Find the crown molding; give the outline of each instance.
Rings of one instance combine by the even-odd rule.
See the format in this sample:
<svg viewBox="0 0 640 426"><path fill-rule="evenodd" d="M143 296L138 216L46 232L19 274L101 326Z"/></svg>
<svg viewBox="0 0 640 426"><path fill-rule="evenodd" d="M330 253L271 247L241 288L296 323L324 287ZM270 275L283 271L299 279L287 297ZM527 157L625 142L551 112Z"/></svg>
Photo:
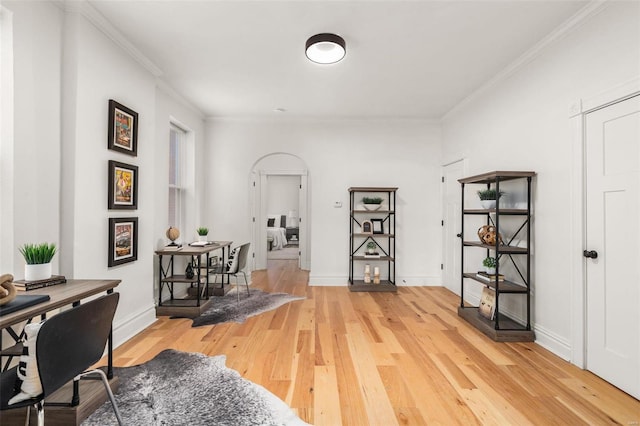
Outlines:
<svg viewBox="0 0 640 426"><path fill-rule="evenodd" d="M85 0L64 0L64 9L66 13L74 12L79 14L85 18L110 39L118 46L148 71L156 77L161 77L163 74L162 70L131 43L126 38L119 30L115 27L101 14Z"/></svg>
<svg viewBox="0 0 640 426"><path fill-rule="evenodd" d="M440 120L444 121L458 112L490 90L513 75L536 58L542 55L548 47L569 33L593 16L601 12L608 4L610 0L593 0L579 11L546 36L526 52L501 71L494 77L460 102L445 114Z"/></svg>
<svg viewBox="0 0 640 426"><path fill-rule="evenodd" d="M200 119L204 121L206 117L204 113L190 101L185 97L179 93L171 86L167 82L161 78L156 78L156 87L161 91L193 112L198 115Z"/></svg>

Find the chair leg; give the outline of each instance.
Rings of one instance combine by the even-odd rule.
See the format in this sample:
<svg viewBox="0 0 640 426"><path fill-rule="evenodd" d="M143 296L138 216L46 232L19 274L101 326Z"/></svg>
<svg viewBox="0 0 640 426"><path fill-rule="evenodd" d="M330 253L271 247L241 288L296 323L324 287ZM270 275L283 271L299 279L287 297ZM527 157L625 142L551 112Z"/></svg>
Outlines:
<svg viewBox="0 0 640 426"><path fill-rule="evenodd" d="M247 274L243 271L241 271L243 274L247 291L248 297L250 297L250 294L248 282L246 275Z"/></svg>
<svg viewBox="0 0 640 426"><path fill-rule="evenodd" d="M37 412L37 422L38 426L44 426L44 401L40 401L35 405ZM30 412L30 408L28 408L29 410ZM29 421L29 420L30 419L26 420Z"/></svg>
<svg viewBox="0 0 640 426"><path fill-rule="evenodd" d="M112 391L109 385L109 383L105 373L100 369L93 369L95 370L90 370L82 373L75 377L74 380L78 380L83 377L87 375L94 374L99 374L104 385L107 393L110 400L116 417L119 425L122 426L123 424L121 416L118 408Z"/></svg>

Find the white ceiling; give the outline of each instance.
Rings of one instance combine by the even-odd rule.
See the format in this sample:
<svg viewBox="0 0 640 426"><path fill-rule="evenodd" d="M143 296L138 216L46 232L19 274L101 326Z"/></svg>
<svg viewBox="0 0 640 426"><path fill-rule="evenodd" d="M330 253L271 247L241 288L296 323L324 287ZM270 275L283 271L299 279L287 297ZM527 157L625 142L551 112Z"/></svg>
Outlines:
<svg viewBox="0 0 640 426"><path fill-rule="evenodd" d="M157 0L135 1L89 0L90 4L136 48L162 71L161 79L195 106L207 117L251 117L283 114L294 117L376 117L440 118L585 6L587 1L534 0L488 1L307 1L219 1ZM318 65L306 60L303 47L307 38L320 32L335 32L347 41L347 56L342 62L331 65ZM287 112L274 112L281 107Z"/></svg>

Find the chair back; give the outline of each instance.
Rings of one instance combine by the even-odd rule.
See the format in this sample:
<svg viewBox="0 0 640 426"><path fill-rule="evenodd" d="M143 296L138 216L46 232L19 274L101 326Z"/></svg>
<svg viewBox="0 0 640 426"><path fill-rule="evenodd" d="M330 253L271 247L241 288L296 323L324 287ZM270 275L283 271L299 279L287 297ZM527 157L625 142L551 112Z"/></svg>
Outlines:
<svg viewBox="0 0 640 426"><path fill-rule="evenodd" d="M60 313L46 320L40 329L36 343L36 353L40 377L45 397L48 396L101 359L111 330L113 320L119 299L119 293L112 293L82 304Z"/></svg>
<svg viewBox="0 0 640 426"><path fill-rule="evenodd" d="M241 246L240 247L240 251L238 261L238 266L237 271L239 271L243 270L246 266L248 255L249 253L250 243L246 243Z"/></svg>

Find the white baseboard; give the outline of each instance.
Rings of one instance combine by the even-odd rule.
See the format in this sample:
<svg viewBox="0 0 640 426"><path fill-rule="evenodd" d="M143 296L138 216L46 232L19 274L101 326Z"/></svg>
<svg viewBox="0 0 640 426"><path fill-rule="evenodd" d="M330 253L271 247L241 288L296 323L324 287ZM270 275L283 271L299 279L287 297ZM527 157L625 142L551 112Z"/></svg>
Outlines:
<svg viewBox="0 0 640 426"><path fill-rule="evenodd" d="M441 280L439 276L404 276L402 277L396 277L396 286L441 286ZM318 276L310 275L309 282L309 286L348 286L348 276ZM361 279L361 277L356 277L356 279Z"/></svg>
<svg viewBox="0 0 640 426"><path fill-rule="evenodd" d="M113 347L116 348L136 335L152 324L156 321L155 306L152 304L143 310L128 317L120 320L113 324Z"/></svg>
<svg viewBox="0 0 640 426"><path fill-rule="evenodd" d="M540 326L534 326L534 330L536 338L535 342L544 348L567 361L570 361L571 357L571 346L568 340Z"/></svg>

